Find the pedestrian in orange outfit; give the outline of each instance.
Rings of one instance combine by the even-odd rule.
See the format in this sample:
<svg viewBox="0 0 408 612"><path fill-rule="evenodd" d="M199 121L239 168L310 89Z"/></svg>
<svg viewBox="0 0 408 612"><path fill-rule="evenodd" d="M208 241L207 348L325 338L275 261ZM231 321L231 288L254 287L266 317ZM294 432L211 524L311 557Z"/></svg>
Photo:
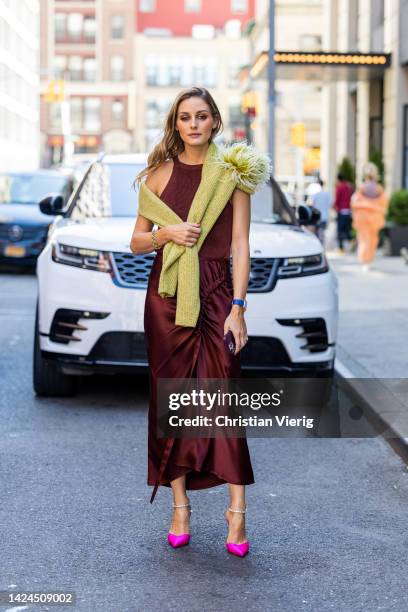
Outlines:
<svg viewBox="0 0 408 612"><path fill-rule="evenodd" d="M369 161L364 169L364 180L361 186L354 194L351 201L353 224L354 229L356 230L358 247L357 252L358 260L363 266L364 271L369 270L375 255L379 240L379 230L385 226L385 216L388 206L388 199L381 184L378 183L379 176L377 166Z"/></svg>

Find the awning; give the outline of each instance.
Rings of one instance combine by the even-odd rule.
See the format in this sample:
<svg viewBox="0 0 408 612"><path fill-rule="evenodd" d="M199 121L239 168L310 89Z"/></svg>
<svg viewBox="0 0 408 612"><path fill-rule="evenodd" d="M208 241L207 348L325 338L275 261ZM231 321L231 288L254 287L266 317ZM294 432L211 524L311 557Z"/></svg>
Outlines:
<svg viewBox="0 0 408 612"><path fill-rule="evenodd" d="M276 66L276 78L280 79L327 82L372 80L381 77L387 67L391 66L391 54L349 52L351 53L324 52L277 51L274 55ZM263 51L256 59L251 66L245 70L253 78L263 78L267 77L268 51Z"/></svg>

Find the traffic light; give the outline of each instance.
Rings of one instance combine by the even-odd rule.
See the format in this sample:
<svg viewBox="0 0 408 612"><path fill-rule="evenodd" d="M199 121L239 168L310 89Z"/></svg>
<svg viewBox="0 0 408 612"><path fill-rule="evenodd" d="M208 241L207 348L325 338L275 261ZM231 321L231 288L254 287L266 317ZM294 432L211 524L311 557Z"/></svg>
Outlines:
<svg viewBox="0 0 408 612"><path fill-rule="evenodd" d="M241 112L244 114L249 114L250 118L254 118L259 112L259 107L260 103L259 98L259 92L255 91L247 91L243 93L241 103Z"/></svg>
<svg viewBox="0 0 408 612"><path fill-rule="evenodd" d="M304 123L298 123L292 124L291 128L290 141L292 146L305 147L305 127Z"/></svg>
<svg viewBox="0 0 408 612"><path fill-rule="evenodd" d="M64 101L65 97L65 82L62 80L54 80L49 83L46 91L44 95L44 101L48 103L56 102L60 102Z"/></svg>

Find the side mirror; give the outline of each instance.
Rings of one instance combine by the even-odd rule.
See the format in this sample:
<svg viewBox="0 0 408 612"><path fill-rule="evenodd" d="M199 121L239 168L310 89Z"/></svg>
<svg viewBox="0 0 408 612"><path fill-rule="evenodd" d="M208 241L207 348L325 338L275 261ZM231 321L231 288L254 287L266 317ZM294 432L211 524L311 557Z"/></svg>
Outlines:
<svg viewBox="0 0 408 612"><path fill-rule="evenodd" d="M319 210L312 206L300 204L297 209L297 214L298 220L301 225L309 226L313 226L317 225L320 219L321 214Z"/></svg>
<svg viewBox="0 0 408 612"><path fill-rule="evenodd" d="M39 203L39 207L41 212L46 215L55 216L62 213L63 209L64 209L65 203L64 197L60 194L51 194L43 198Z"/></svg>

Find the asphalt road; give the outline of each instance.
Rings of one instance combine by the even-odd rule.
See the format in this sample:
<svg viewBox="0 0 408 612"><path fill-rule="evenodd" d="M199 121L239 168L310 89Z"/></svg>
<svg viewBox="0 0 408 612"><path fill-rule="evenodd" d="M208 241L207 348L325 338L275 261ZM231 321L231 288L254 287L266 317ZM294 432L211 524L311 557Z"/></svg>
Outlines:
<svg viewBox="0 0 408 612"><path fill-rule="evenodd" d="M84 379L79 396L73 399L36 399L31 387L31 357L36 281L32 274L0 274L0 487L0 590L74 590L77 596L75 610L87 612L180 611L216 610L338 612L386 610L400 612L408 608L406 581L408 470L383 439L249 439L256 483L248 488L248 535L252 549L244 560L227 555L224 545L226 530L223 514L227 501L225 486L190 493L193 506L191 545L174 551L165 542L170 513L170 490L161 487L153 505L148 504L151 490L146 484L146 425L148 389L145 377ZM0 607L0 609L29 610L47 609L34 606Z"/></svg>

